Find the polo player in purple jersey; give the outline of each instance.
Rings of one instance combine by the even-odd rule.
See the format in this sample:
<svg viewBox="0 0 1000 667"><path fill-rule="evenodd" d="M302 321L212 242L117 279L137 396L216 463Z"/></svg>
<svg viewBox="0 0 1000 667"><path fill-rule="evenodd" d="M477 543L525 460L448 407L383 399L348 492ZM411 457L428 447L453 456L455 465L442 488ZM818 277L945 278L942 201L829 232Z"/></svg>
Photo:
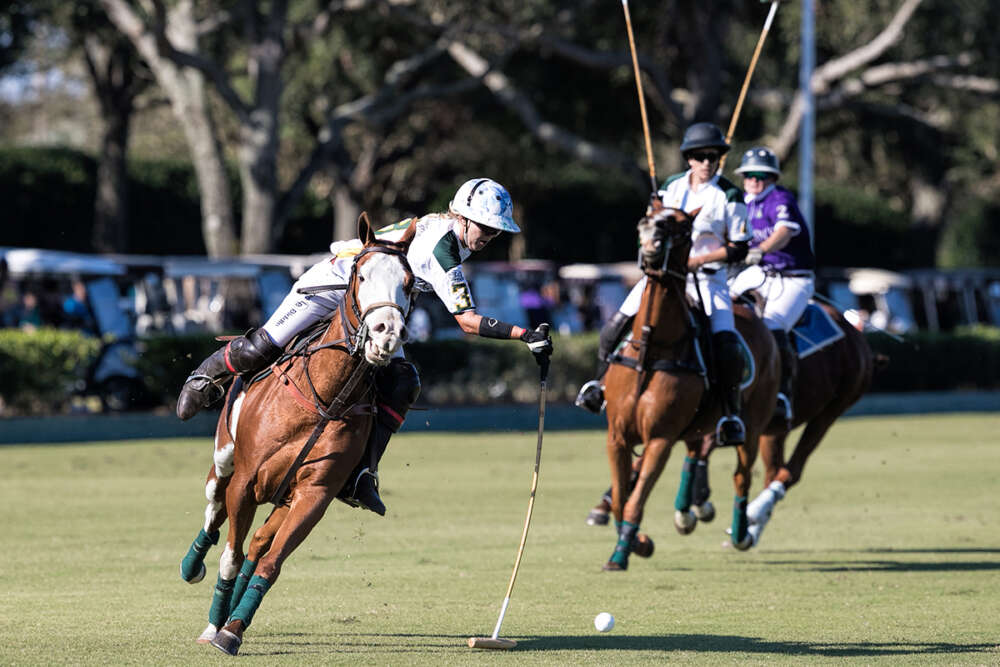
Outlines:
<svg viewBox="0 0 1000 667"><path fill-rule="evenodd" d="M744 153L739 167L734 171L742 175L748 221L753 235L745 262L747 266L733 279L732 293L739 293L755 288L764 300L763 320L776 339L781 359L782 372L776 414L790 423L793 417L791 400L797 369L797 356L788 334L804 312L814 292L814 256L811 246L810 233L793 194L776 183L781 174L778 157L767 147L754 147Z"/></svg>

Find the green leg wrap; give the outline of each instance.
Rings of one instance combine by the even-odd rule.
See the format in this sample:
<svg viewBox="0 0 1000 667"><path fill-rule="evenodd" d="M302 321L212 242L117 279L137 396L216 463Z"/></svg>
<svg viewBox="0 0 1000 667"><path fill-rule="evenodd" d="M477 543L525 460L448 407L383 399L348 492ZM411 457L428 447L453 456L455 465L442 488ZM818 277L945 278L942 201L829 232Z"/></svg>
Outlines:
<svg viewBox="0 0 1000 667"><path fill-rule="evenodd" d="M255 613L259 607L264 596L270 587L270 582L261 576L254 575L251 579L239 603L236 608L230 616L229 621L238 620L242 621L245 628L249 626Z"/></svg>
<svg viewBox="0 0 1000 667"><path fill-rule="evenodd" d="M693 481L697 460L689 456L684 459L682 468L680 484L678 490L675 500L675 509L683 512L687 511L692 503L693 489Z"/></svg>
<svg viewBox="0 0 1000 667"><path fill-rule="evenodd" d="M223 579L220 573L218 577L209 613L209 622L219 628L223 626L226 620L235 581Z"/></svg>
<svg viewBox="0 0 1000 667"><path fill-rule="evenodd" d="M218 530L208 533L202 528L198 535L189 548L181 563L181 572L182 578L186 581L190 581L196 577L201 571L204 561L205 556L213 545L217 544L220 535Z"/></svg>
<svg viewBox="0 0 1000 667"><path fill-rule="evenodd" d="M616 522L619 537L613 554L610 560L626 569L628 561L638 529L638 524L624 521L620 523Z"/></svg>
<svg viewBox="0 0 1000 667"><path fill-rule="evenodd" d="M734 544L740 542L746 538L748 529L748 520L746 515L747 501L747 497L738 496L734 497L733 517L731 529L731 537Z"/></svg>
<svg viewBox="0 0 1000 667"><path fill-rule="evenodd" d="M247 587L257 564L249 559L245 559L238 575L235 581L235 585L229 607L227 616L231 616L238 605Z"/></svg>

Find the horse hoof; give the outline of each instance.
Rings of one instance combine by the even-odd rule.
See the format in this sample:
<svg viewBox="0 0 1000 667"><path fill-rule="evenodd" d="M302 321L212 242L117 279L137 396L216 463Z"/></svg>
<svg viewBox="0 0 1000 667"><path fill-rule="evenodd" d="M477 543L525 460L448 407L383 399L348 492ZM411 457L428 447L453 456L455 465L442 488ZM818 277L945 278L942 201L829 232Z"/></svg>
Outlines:
<svg viewBox="0 0 1000 667"><path fill-rule="evenodd" d="M696 515L690 511L685 511L675 510L674 523L676 530L682 535L687 535L693 532L697 525L698 519Z"/></svg>
<svg viewBox="0 0 1000 667"><path fill-rule="evenodd" d="M755 541L752 535L748 533L746 537L742 540L738 541L732 541L732 546L740 551L746 551L755 545Z"/></svg>
<svg viewBox="0 0 1000 667"><path fill-rule="evenodd" d="M716 517L716 511L713 503L706 500L702 505L692 505L691 509L699 521L706 522L711 522Z"/></svg>
<svg viewBox="0 0 1000 667"><path fill-rule="evenodd" d="M613 561L608 561L602 568L602 570L607 572L626 571L627 567Z"/></svg>
<svg viewBox="0 0 1000 667"><path fill-rule="evenodd" d="M210 623L196 640L196 643L203 644L211 643L215 638L218 632L217 627L213 624Z"/></svg>
<svg viewBox="0 0 1000 667"><path fill-rule="evenodd" d="M195 574L189 578L186 574L183 562L180 567L180 571L182 579L191 584L196 584L203 580L206 574L206 567L203 561L200 565L200 570Z"/></svg>
<svg viewBox="0 0 1000 667"><path fill-rule="evenodd" d="M211 641L211 645L232 656L236 656L243 641L236 635L222 628Z"/></svg>
<svg viewBox="0 0 1000 667"><path fill-rule="evenodd" d="M644 558L648 558L652 556L654 552L655 546L654 542L650 539L648 535L639 533L637 536L633 548L632 553L637 556Z"/></svg>
<svg viewBox="0 0 1000 667"><path fill-rule="evenodd" d="M609 524L609 512L603 510L598 508L592 508L590 511L586 520L587 525L594 526L601 526Z"/></svg>

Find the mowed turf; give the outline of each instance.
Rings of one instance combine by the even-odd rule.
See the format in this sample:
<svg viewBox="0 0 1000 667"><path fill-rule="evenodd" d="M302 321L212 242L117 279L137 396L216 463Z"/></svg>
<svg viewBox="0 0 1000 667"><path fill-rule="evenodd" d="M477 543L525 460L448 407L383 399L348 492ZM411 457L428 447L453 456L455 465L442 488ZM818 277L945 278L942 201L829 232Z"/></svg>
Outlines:
<svg viewBox="0 0 1000 667"><path fill-rule="evenodd" d="M534 433L399 435L383 461L385 519L335 502L315 531L287 563L248 631L238 661L264 665L339 664L449 665L460 664L769 664L1000 664L1000 560L997 414L844 419L815 454L804 479L779 505L759 547L745 554L722 548L732 495L733 452L721 449L713 459L711 484L720 517L683 538L671 526L681 451L677 447L647 509L642 527L657 543L651 560L633 559L628 573L601 572L614 546L613 528L585 526L584 517L608 481L603 431L555 432L545 435L539 486L528 542L501 636L519 641L513 652L486 652L466 648L466 638L491 634L507 586L527 508L536 441ZM178 563L204 519L203 481L212 448L208 439L1 448L0 664L220 664L231 658L193 641L205 625L221 547L209 552L207 579L191 586L179 578ZM600 611L612 612L618 624L606 635L595 632L592 619Z"/></svg>

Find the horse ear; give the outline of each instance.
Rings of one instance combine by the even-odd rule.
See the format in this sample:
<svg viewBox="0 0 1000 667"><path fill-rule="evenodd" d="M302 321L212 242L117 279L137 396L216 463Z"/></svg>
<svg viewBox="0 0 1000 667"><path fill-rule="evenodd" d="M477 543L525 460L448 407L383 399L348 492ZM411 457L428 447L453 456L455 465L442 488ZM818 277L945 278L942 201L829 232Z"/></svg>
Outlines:
<svg viewBox="0 0 1000 667"><path fill-rule="evenodd" d="M366 211L362 211L357 221L358 238L362 241L363 245L372 245L375 241L375 235L368 215Z"/></svg>
<svg viewBox="0 0 1000 667"><path fill-rule="evenodd" d="M699 214L702 209L702 207L700 207L696 209L687 213L686 214L691 221L693 221Z"/></svg>

